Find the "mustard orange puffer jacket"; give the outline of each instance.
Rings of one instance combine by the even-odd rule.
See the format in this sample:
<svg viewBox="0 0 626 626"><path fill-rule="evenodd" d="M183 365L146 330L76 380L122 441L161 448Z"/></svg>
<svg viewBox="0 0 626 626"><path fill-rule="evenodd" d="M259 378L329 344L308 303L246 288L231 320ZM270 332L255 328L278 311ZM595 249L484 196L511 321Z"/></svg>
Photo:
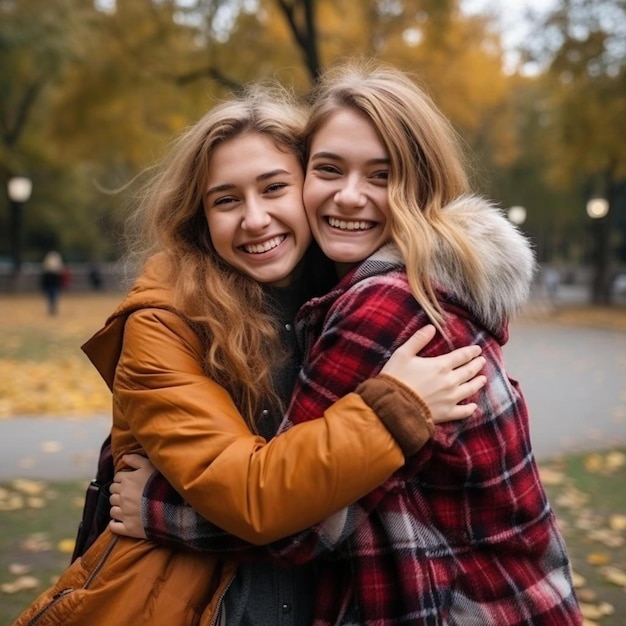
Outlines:
<svg viewBox="0 0 626 626"><path fill-rule="evenodd" d="M306 528L362 497L404 464L404 455L392 436L361 395L352 392L329 408L322 418L298 426L269 442L251 433L227 392L202 372L202 343L173 303L167 283L167 260L161 255L149 261L135 286L104 326L82 347L113 391L112 448L116 470L123 469L122 455L133 452L146 454L165 477L199 513L227 531L255 544L264 544ZM217 557L159 546L151 542L119 537L106 530L83 557L73 563L54 586L42 594L13 624L110 626L114 624L144 624L207 625L216 623L221 599L236 571L236 563Z"/></svg>

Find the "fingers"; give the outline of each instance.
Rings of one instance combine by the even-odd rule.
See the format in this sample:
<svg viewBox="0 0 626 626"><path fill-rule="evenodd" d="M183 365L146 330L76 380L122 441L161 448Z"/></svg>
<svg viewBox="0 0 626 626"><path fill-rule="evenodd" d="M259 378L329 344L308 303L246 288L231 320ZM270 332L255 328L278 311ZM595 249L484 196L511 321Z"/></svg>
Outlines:
<svg viewBox="0 0 626 626"><path fill-rule="evenodd" d="M487 376L478 376L463 384L459 385L457 390L458 394L458 402L470 397L477 393L484 387L487 381Z"/></svg>
<svg viewBox="0 0 626 626"><path fill-rule="evenodd" d="M437 424L442 424L448 422L462 420L469 418L475 413L478 408L477 403L469 403L465 404L457 404L451 409L447 415L438 417Z"/></svg>
<svg viewBox="0 0 626 626"><path fill-rule="evenodd" d="M483 368L486 362L485 358L479 355L467 363L459 367L454 370L454 379L460 384L474 378Z"/></svg>
<svg viewBox="0 0 626 626"><path fill-rule="evenodd" d="M468 386L469 395L473 395L482 389L487 383L487 376L481 375L466 383L467 388Z"/></svg>
<svg viewBox="0 0 626 626"><path fill-rule="evenodd" d="M482 348L477 345L472 345L457 349L444 356L448 365L454 369L461 367L474 359L481 354Z"/></svg>
<svg viewBox="0 0 626 626"><path fill-rule="evenodd" d="M147 539L147 535L142 527L133 528L133 523L128 524L113 517L109 523L109 529L115 534L137 539Z"/></svg>
<svg viewBox="0 0 626 626"><path fill-rule="evenodd" d="M141 469L145 467L151 463L145 456L134 454L123 455L122 459L125 464L134 469Z"/></svg>
<svg viewBox="0 0 626 626"><path fill-rule="evenodd" d="M434 337L436 330L432 323L424 326L417 331L397 349L400 350L406 351L413 355L414 355L421 351Z"/></svg>
<svg viewBox="0 0 626 626"><path fill-rule="evenodd" d="M112 520L119 521L123 520L123 516L122 509L118 506L111 506L110 512L110 516Z"/></svg>
<svg viewBox="0 0 626 626"><path fill-rule="evenodd" d="M451 414L451 419L462 419L471 417L477 409L477 404L473 403L469 403L467 404L461 404L456 406L453 410Z"/></svg>
<svg viewBox="0 0 626 626"><path fill-rule="evenodd" d="M124 524L124 523L114 519L109 522L109 529L115 534L130 537L132 537L131 533L127 529Z"/></svg>

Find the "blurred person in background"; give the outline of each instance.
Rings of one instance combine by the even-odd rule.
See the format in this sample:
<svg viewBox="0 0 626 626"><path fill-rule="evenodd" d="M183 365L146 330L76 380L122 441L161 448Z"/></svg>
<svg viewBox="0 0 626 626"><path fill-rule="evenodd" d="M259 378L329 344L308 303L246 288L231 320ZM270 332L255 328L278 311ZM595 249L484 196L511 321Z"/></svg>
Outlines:
<svg viewBox="0 0 626 626"><path fill-rule="evenodd" d="M60 253L56 251L50 251L45 256L42 263L41 284L41 288L46 298L48 315L52 316L56 316L58 312L58 302L61 291L67 285L67 272Z"/></svg>

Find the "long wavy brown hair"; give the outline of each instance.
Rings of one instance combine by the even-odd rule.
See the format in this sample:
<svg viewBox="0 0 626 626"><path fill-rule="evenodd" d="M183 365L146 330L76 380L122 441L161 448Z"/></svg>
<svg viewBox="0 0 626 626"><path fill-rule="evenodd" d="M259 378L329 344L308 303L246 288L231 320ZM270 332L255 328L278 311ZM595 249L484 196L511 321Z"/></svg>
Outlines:
<svg viewBox="0 0 626 626"><path fill-rule="evenodd" d="M144 186L140 202L128 221L129 262L136 267L154 253L164 253L169 260L170 272L166 278L172 289L177 307L194 326L206 346L203 368L207 375L228 389L250 427L256 431L255 421L263 407L281 405L272 387L272 371L281 353L275 321L265 305L263 290L259 283L225 263L217 254L212 244L203 206L203 197L207 184L209 161L218 145L246 133L259 133L270 137L278 148L295 154L302 160L302 133L307 116L291 92L277 85L255 84L239 96L217 105L175 140L168 155L151 173L150 179Z"/></svg>

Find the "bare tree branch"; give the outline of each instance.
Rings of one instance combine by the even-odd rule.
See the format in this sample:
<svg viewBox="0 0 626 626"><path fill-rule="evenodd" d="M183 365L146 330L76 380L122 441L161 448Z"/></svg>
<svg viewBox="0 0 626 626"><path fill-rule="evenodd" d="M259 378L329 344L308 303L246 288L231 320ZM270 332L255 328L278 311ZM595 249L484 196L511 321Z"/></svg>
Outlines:
<svg viewBox="0 0 626 626"><path fill-rule="evenodd" d="M285 17L296 42L303 54L306 67L313 82L316 82L321 72L321 65L319 60L317 30L315 20L315 0L294 0L290 2L286 0L277 0L277 5ZM298 20L298 14L302 16L300 24Z"/></svg>

